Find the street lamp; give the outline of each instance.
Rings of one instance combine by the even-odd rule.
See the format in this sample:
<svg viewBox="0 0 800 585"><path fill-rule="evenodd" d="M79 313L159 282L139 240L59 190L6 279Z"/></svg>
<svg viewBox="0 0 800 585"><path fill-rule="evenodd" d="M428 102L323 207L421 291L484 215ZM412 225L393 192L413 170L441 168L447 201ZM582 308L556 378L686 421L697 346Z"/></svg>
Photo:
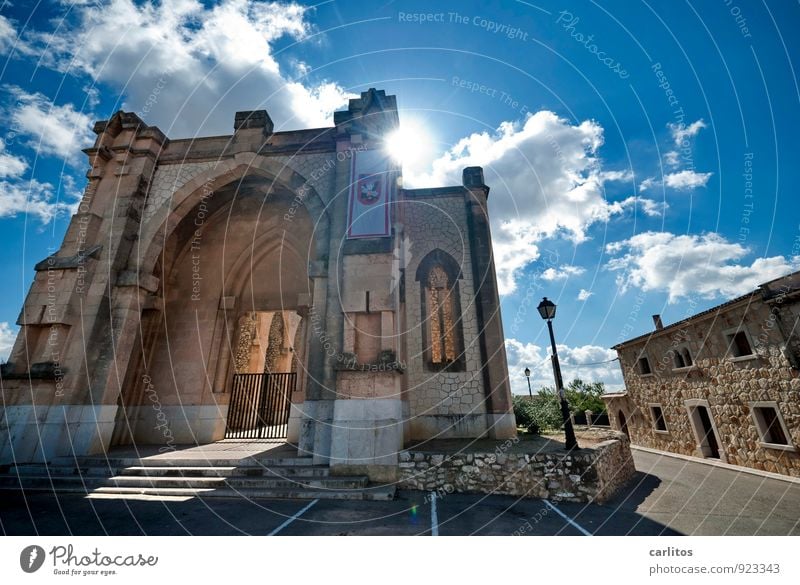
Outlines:
<svg viewBox="0 0 800 585"><path fill-rule="evenodd" d="M578 447L569 412L569 408L566 400L553 330L552 321L556 313L556 305L545 296L537 308L543 319L547 321L551 344L552 352L551 358L556 386L560 402L562 417L564 423L565 435L566 449L570 450Z"/></svg>
<svg viewBox="0 0 800 585"><path fill-rule="evenodd" d="M526 377L528 385L530 398L532 399L532 393L530 379L530 375L531 371L527 366L524 371L524 373Z"/></svg>

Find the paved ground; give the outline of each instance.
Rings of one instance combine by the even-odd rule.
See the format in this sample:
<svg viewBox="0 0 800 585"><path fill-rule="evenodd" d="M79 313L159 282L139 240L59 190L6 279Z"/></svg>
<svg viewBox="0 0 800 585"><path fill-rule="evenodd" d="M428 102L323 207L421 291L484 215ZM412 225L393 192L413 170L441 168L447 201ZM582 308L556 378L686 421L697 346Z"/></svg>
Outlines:
<svg viewBox="0 0 800 585"><path fill-rule="evenodd" d="M726 535L800 535L800 485L638 451L634 455L639 472L626 493L607 505L549 504L544 501L503 496L449 495L435 499L435 506L424 492L400 492L397 500L389 502L318 501L310 506L308 501L264 500L250 502L231 499L191 499L184 501L97 499L73 495L28 495L5 493L0 499L0 529L6 535L94 535L269 534L275 532L284 535L430 535L433 529L440 535L510 535L523 530L529 535L579 535L585 532L600 535Z"/></svg>

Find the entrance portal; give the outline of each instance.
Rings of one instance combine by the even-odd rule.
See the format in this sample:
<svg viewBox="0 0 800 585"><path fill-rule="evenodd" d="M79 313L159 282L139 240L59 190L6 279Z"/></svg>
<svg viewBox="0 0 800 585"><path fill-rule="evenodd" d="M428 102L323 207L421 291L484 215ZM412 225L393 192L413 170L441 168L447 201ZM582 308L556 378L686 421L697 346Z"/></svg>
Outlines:
<svg viewBox="0 0 800 585"><path fill-rule="evenodd" d="M285 439L287 435L291 400L291 395L295 387L296 373L246 373L235 375L229 406L225 438L270 439Z"/></svg>
<svg viewBox="0 0 800 585"><path fill-rule="evenodd" d="M687 403L691 423L698 442L698 447L703 457L710 458L721 459L718 438L710 411L707 405L703 403L697 404L691 404Z"/></svg>
<svg viewBox="0 0 800 585"><path fill-rule="evenodd" d="M630 436L626 418L624 413L621 409L618 412L618 418L621 431L630 439Z"/></svg>

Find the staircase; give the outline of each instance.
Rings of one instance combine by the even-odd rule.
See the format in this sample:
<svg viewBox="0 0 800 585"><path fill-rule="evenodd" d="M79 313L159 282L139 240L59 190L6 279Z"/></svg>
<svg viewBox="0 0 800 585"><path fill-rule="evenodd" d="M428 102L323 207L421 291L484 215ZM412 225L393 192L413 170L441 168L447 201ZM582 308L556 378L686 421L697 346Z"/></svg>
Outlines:
<svg viewBox="0 0 800 585"><path fill-rule="evenodd" d="M281 498L311 499L392 500L395 494L395 486L369 485L367 476L331 476L327 466L313 465L310 457L257 457L236 458L216 457L208 459L182 458L179 453L168 458L100 456L74 458L56 458L49 464L19 464L0 471L0 490L23 490L27 492L47 492L87 494L108 497L142 495L159 497L172 496L186 497Z"/></svg>

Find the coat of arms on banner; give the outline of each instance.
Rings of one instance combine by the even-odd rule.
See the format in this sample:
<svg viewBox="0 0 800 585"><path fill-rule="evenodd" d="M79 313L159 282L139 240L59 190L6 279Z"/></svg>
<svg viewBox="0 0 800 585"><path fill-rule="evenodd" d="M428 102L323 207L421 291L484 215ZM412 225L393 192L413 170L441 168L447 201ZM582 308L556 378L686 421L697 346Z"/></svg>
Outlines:
<svg viewBox="0 0 800 585"><path fill-rule="evenodd" d="M358 187L357 188L358 200L363 205L372 205L381 199L382 181L380 176L374 175L359 175Z"/></svg>

